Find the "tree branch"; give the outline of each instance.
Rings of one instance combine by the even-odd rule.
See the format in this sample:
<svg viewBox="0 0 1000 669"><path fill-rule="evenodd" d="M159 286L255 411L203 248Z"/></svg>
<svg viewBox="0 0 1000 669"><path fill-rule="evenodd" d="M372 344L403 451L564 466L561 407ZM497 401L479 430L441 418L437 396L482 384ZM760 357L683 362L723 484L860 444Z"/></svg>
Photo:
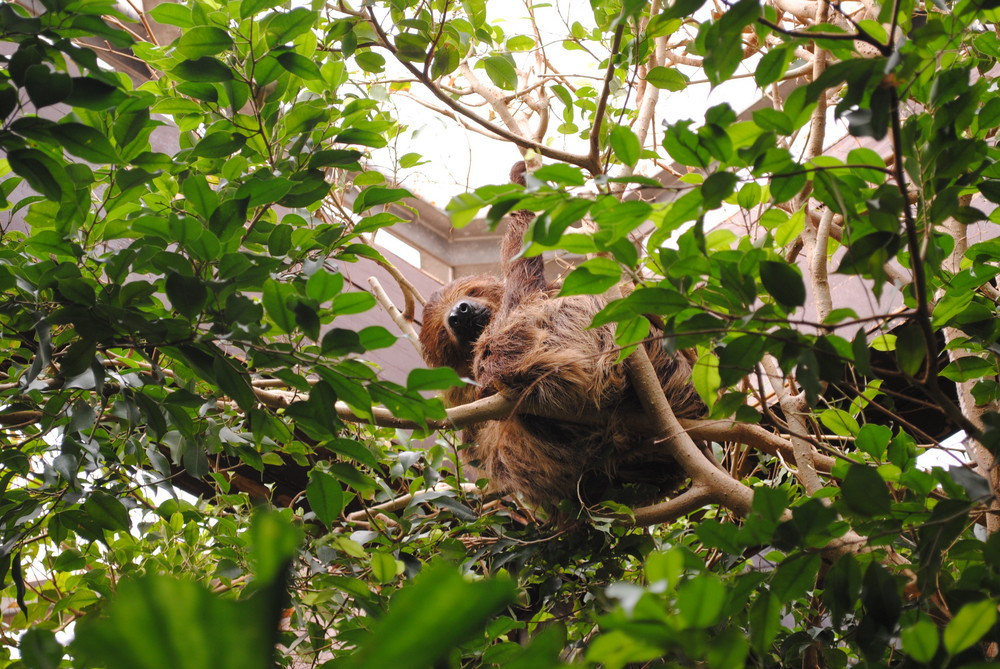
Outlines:
<svg viewBox="0 0 1000 669"><path fill-rule="evenodd" d="M600 149L600 137L602 124L607 105L607 101L610 94L610 83L614 73L614 59L620 48L625 27L627 23L623 16L616 28L613 38L602 90L595 109L593 122L590 134L590 144L589 159L593 167L587 167L595 176L601 172Z"/></svg>
<svg viewBox="0 0 1000 669"><path fill-rule="evenodd" d="M423 355L423 351L419 340L419 336L413 327L412 320L408 319L395 306L381 285L375 277L369 277L369 284L376 299L400 330L415 348L418 354Z"/></svg>
<svg viewBox="0 0 1000 669"><path fill-rule="evenodd" d="M397 58L398 62L418 81L426 87L428 91L449 108L467 118L498 136L513 143L522 149L534 151L540 155L556 161L577 165L595 174L600 173L599 163L595 164L586 156L553 149L540 142L536 142L489 121L473 113L440 89L430 77L407 61ZM368 7L367 18L378 36L382 47L386 49L396 57L397 51L376 19L372 9Z"/></svg>
<svg viewBox="0 0 1000 669"><path fill-rule="evenodd" d="M713 491L710 487L696 484L676 497L657 504L639 508L633 511L633 517L628 519L628 523L638 526L645 526L672 522L692 511L715 502L715 496Z"/></svg>

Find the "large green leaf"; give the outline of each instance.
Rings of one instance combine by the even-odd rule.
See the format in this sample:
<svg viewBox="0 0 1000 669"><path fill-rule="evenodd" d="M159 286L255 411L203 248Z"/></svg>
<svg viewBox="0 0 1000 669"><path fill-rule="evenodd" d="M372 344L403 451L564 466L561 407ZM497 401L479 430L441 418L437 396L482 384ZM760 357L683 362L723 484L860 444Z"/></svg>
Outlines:
<svg viewBox="0 0 1000 669"><path fill-rule="evenodd" d="M783 306L790 309L804 305L806 294L805 286L800 272L793 266L782 262L774 261L761 261L760 270L761 281L765 289L770 294Z"/></svg>
<svg viewBox="0 0 1000 669"><path fill-rule="evenodd" d="M229 34L220 28L211 26L197 26L192 28L185 30L175 44L176 50L188 59L196 59L206 56L213 56L232 47L233 41Z"/></svg>
<svg viewBox="0 0 1000 669"><path fill-rule="evenodd" d="M891 508L891 498L887 487L884 481L877 471L872 467L864 465L852 465L849 469L843 483L842 490L844 503L853 511L863 516L878 516L888 514Z"/></svg>
<svg viewBox="0 0 1000 669"><path fill-rule="evenodd" d="M952 620L948 622L943 634L944 644L948 653L954 655L971 646L978 641L993 628L997 620L997 602L988 598L980 601L967 604L961 608Z"/></svg>
<svg viewBox="0 0 1000 669"><path fill-rule="evenodd" d="M346 663L346 667L393 667L397 669L422 669L445 657L447 653L481 629L500 608L513 601L515 590L512 583L507 579L465 580L453 566L441 562L429 566L393 598L387 615L379 621L371 636Z"/></svg>

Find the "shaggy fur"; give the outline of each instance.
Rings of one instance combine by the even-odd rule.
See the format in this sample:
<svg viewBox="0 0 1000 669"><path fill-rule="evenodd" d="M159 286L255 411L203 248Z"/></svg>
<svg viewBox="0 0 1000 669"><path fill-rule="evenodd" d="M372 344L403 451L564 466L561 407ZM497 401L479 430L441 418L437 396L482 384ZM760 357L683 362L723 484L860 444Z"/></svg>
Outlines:
<svg viewBox="0 0 1000 669"><path fill-rule="evenodd" d="M499 392L512 400L527 400L568 416L584 416L600 410L611 415L608 424L597 427L517 413L505 420L482 423L475 432L477 464L485 470L496 492L518 492L530 503L551 508L563 501L591 503L610 496L622 502L638 502L675 491L685 476L660 445L628 423L627 413L642 410L621 364L615 364L617 352L611 325L590 329L590 322L606 301L594 296L555 297L556 288L545 284L542 258L516 258L533 215L525 210L511 213L502 249L504 280L501 299L492 289L500 283L485 275L453 282L432 299L425 310L421 338L429 365L448 364L460 372L470 371L478 386L478 397ZM657 340L645 344L675 413L682 417L699 415L704 409L690 383L691 359L688 354L670 356ZM446 313L454 303L468 298L470 290L482 291L488 285L493 317L469 349L449 332ZM474 391L467 387L445 399L452 404L471 401ZM523 162L512 169L512 181L523 184ZM622 486L629 486L631 494L623 493Z"/></svg>
<svg viewBox="0 0 1000 669"><path fill-rule="evenodd" d="M471 378L475 342L481 334L482 330L500 310L503 297L503 284L498 278L488 275L479 275L457 279L432 295L424 306L420 339L424 358L428 365L435 367L446 366L452 367L462 378ZM475 400L478 392L473 384L460 388L451 388L445 396L446 403L452 407ZM465 328L453 328L457 317L456 306L463 303L471 305L483 320L477 332L477 324L465 322Z"/></svg>

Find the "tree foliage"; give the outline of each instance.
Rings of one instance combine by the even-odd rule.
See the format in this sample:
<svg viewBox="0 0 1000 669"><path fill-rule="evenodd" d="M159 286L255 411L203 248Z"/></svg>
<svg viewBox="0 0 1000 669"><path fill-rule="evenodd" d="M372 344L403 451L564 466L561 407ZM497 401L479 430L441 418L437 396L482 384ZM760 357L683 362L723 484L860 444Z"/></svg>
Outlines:
<svg viewBox="0 0 1000 669"><path fill-rule="evenodd" d="M661 1L598 0L549 31L567 7L524 6L526 31L504 31L511 10L476 0L290 4L267 0L164 2L137 18L111 1L44 2L0 5L5 67L0 75L0 189L5 225L0 246L0 428L0 582L16 610L3 630L5 666L184 667L346 666L624 666L632 662L711 666L976 666L997 658L1000 581L998 315L996 209L1000 196L997 2L840 4L809 0ZM461 382L450 370L413 370L405 385L388 381L369 360L397 337L380 326L354 330L346 317L372 309L377 300L345 283L343 267L362 258L388 266L369 234L403 223L395 206L411 194L370 164L391 148L402 172L420 166L394 102L404 96L459 127L517 145L535 168L526 187L487 185L455 197L447 208L456 225L526 207L537 212L525 252L563 251L590 257L565 276L562 294L606 293L613 297L594 322L614 324L624 360L655 325L666 346L697 352L693 382L711 414L683 428L709 443L715 465L674 424L663 399L643 395L646 417L668 448L692 457L692 490L663 505L637 510L606 504L563 526L465 482L444 406L429 394ZM765 100L749 110L721 100L685 119L672 100L705 86ZM916 456L961 428L967 463L925 470ZM296 495L277 495L283 466L308 472ZM836 289L861 279L861 304Z"/></svg>

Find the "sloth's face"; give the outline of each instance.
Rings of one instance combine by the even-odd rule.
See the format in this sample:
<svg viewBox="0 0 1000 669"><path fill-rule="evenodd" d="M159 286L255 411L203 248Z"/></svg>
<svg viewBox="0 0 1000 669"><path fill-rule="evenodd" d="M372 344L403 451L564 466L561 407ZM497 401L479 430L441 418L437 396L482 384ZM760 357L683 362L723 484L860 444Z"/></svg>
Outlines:
<svg viewBox="0 0 1000 669"><path fill-rule="evenodd" d="M455 339L463 346L472 346L480 336L492 317L493 311L489 305L470 296L455 303L449 312L447 318L447 326Z"/></svg>

